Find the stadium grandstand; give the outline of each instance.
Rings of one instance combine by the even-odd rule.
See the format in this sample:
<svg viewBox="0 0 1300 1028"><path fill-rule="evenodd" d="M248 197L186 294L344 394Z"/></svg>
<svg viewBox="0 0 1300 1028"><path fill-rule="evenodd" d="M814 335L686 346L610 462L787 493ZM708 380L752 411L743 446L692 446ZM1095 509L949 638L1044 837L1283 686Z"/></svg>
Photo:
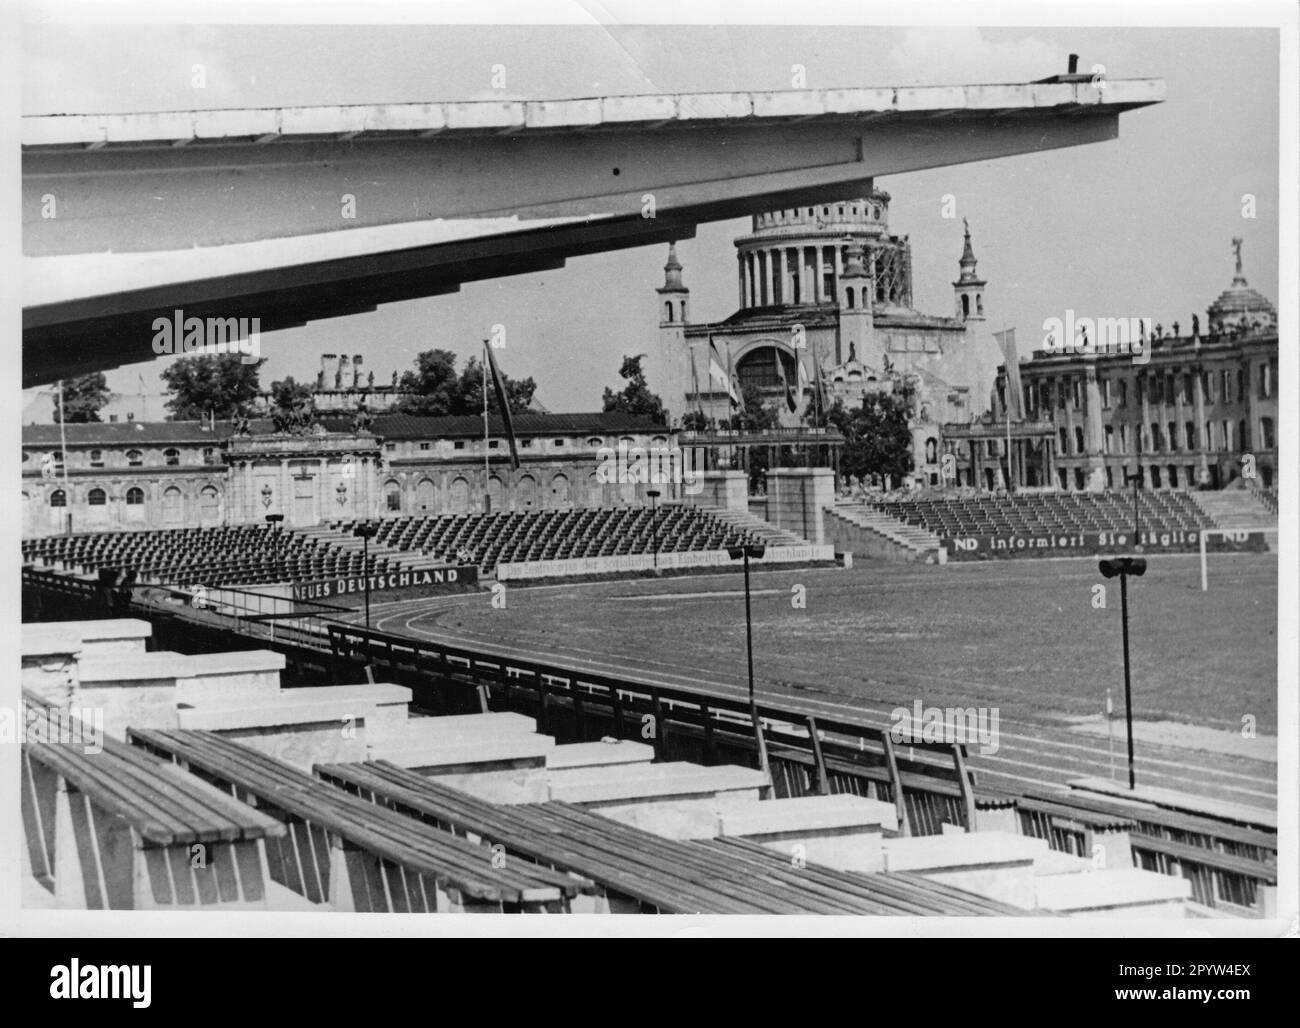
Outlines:
<svg viewBox="0 0 1300 1028"><path fill-rule="evenodd" d="M1113 493L1038 494L997 497L975 496L970 498L880 499L870 505L899 520L947 538L973 535L1098 532L1123 533L1132 530L1137 522L1143 532L1190 532L1218 526L1184 492L1138 492L1136 506L1132 496Z"/></svg>
<svg viewBox="0 0 1300 1028"><path fill-rule="evenodd" d="M754 518L752 527L742 527L709 510L680 504L666 504L660 507L591 508L575 510L525 511L383 519L374 540L404 553L416 552L445 560L476 564L484 575L492 572L498 564L617 556L700 552L753 544L803 543L798 538ZM335 525L342 533L354 532L358 522L346 521Z"/></svg>

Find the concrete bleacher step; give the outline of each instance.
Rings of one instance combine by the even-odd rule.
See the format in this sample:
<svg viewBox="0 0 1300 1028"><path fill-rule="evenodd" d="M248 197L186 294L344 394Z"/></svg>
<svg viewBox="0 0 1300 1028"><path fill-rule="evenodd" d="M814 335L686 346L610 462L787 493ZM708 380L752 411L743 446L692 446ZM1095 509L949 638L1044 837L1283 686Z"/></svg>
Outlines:
<svg viewBox="0 0 1300 1028"><path fill-rule="evenodd" d="M1191 896L1191 882L1185 878L1132 868L1090 870L1085 872L1038 876L1034 882L1037 908L1055 913L1082 916L1158 917L1180 918L1189 916L1188 902Z"/></svg>
<svg viewBox="0 0 1300 1028"><path fill-rule="evenodd" d="M924 529L894 518L864 503L839 501L834 507L827 509L827 514L868 535L876 542L867 548L867 552L887 559L922 560L937 554L942 546L938 536Z"/></svg>
<svg viewBox="0 0 1300 1028"><path fill-rule="evenodd" d="M152 635L152 626L145 620L131 618L83 621L67 621L27 623L22 626L20 648L23 657L78 652L84 657L146 652L146 640Z"/></svg>
<svg viewBox="0 0 1300 1028"><path fill-rule="evenodd" d="M1220 490L1194 490L1187 494L1195 505L1210 518L1220 529L1256 530L1276 529L1278 525L1277 515L1262 503L1249 489L1230 486Z"/></svg>
<svg viewBox="0 0 1300 1028"><path fill-rule="evenodd" d="M610 806L672 798L677 801L700 799L719 802L740 802L757 799L760 791L771 784L765 772L734 765L704 766L682 762L666 762L657 764L559 770L548 773L548 784L551 798L598 809Z"/></svg>
<svg viewBox="0 0 1300 1028"><path fill-rule="evenodd" d="M649 764L655 759L654 748L650 745L629 740L605 740L594 742L558 745L546 753L546 767L551 770L617 766L629 764Z"/></svg>
<svg viewBox="0 0 1300 1028"><path fill-rule="evenodd" d="M1041 868L1053 867L1047 841L998 830L972 833L956 832L937 835L884 839L882 845L882 870L887 871L914 871L937 881L1025 909L1033 909L1036 904L1035 884Z"/></svg>

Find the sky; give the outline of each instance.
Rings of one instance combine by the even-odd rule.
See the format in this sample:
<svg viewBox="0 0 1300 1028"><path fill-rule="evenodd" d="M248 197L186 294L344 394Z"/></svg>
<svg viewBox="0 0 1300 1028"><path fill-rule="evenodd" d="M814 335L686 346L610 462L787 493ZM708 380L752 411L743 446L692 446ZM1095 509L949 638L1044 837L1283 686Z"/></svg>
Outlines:
<svg viewBox="0 0 1300 1028"><path fill-rule="evenodd" d="M1245 273L1252 286L1278 301L1278 32L1272 29L930 28L842 26L690 26L76 25L44 23L23 26L22 113L89 113L498 98L533 99L640 93L787 89L793 64L804 65L808 88L1029 81L1065 71L1068 53L1079 53L1082 71L1100 64L1109 78L1158 77L1167 81L1167 102L1122 115L1116 141L877 179L892 196L890 230L912 240L914 306L927 313L951 314L964 217L970 221L991 331L1016 327L1023 354L1048 317L1142 317L1186 328L1233 278L1232 236L1243 236ZM315 377L321 352L361 354L379 382L410 368L417 352L438 346L471 357L495 323L512 326L505 373L537 379L537 399L552 411L599 410L603 388L618 385L622 355L650 352L657 339L657 296L667 247L655 246L573 259L561 270L466 285L460 292L264 335L262 380ZM748 230L748 219L705 224L678 246L694 321L721 320L737 308L734 238ZM114 391L160 393L161 361L109 371ZM206 89L191 89L192 65L206 67ZM492 89L492 67L505 66L506 90ZM1242 217L1245 194L1255 197L1254 218ZM955 197L955 217L943 217L946 194Z"/></svg>

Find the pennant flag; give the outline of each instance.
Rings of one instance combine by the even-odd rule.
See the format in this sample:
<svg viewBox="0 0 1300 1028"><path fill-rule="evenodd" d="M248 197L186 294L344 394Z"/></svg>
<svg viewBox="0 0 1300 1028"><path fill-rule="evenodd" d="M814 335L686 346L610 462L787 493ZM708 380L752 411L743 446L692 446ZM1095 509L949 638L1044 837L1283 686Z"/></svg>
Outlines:
<svg viewBox="0 0 1300 1028"><path fill-rule="evenodd" d="M727 371L733 407L743 413L745 409L743 390L733 367L731 350L728 343L727 362Z"/></svg>
<svg viewBox="0 0 1300 1028"><path fill-rule="evenodd" d="M774 347L774 352L778 374L785 397L788 410L793 414L797 409L797 402L786 375L781 357L780 351Z"/></svg>
<svg viewBox="0 0 1300 1028"><path fill-rule="evenodd" d="M1006 383L1008 416L1017 421L1023 419L1022 391L1015 337L1015 328L993 334L1003 354L1006 368Z"/></svg>
<svg viewBox="0 0 1300 1028"><path fill-rule="evenodd" d="M728 367L724 369L722 365L721 357L712 338L710 337L709 377L711 381L717 384L724 391L728 393L732 406L737 406L741 404L730 369L730 353L728 353Z"/></svg>
<svg viewBox="0 0 1300 1028"><path fill-rule="evenodd" d="M694 349L692 347L690 358L692 388L700 413L703 414L702 400L700 393L700 387Z"/></svg>
<svg viewBox="0 0 1300 1028"><path fill-rule="evenodd" d="M510 451L513 470L519 470L520 464L512 418L504 382L492 352L492 347L486 339L484 345L495 394L504 425Z"/></svg>

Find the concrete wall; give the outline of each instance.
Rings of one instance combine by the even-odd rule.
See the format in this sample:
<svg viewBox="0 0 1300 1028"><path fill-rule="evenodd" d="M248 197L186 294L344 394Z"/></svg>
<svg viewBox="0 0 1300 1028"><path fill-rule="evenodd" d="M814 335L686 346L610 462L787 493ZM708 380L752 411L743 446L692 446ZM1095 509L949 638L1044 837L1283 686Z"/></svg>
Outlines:
<svg viewBox="0 0 1300 1028"><path fill-rule="evenodd" d="M827 542L822 511L834 505L835 487L833 471L828 468L776 468L767 471L768 521L780 528L797 534L816 544Z"/></svg>

